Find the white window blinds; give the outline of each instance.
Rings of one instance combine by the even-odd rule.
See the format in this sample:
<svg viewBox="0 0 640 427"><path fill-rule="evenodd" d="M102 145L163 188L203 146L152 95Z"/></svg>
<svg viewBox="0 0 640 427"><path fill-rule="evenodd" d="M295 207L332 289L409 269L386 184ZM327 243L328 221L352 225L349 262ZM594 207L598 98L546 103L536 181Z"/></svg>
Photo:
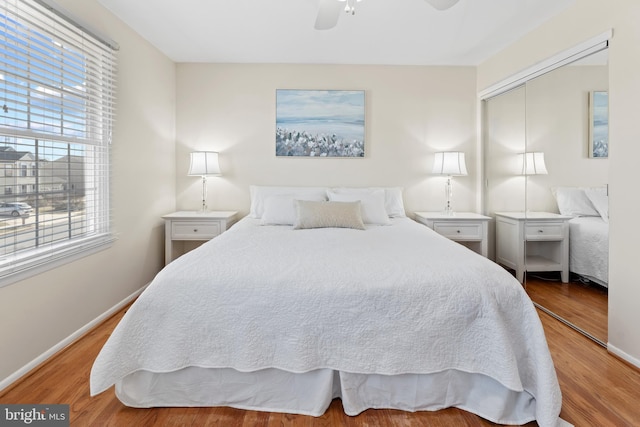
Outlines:
<svg viewBox="0 0 640 427"><path fill-rule="evenodd" d="M109 197L109 156L115 101L116 60L112 49L75 25L32 0L0 0L0 119L0 286L16 280L49 264L56 265L78 255L83 255L111 241Z"/></svg>

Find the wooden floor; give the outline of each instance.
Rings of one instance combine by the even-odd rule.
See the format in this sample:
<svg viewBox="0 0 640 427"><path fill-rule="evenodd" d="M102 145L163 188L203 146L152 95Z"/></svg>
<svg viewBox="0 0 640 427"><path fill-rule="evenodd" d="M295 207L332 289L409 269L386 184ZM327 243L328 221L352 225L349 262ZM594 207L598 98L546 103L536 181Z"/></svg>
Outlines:
<svg viewBox="0 0 640 427"><path fill-rule="evenodd" d="M217 426L223 427L286 426L411 426L491 426L496 425L457 408L433 412L410 413L392 410L369 410L355 417L345 416L339 400L335 400L325 414L318 418L295 415L238 410L227 408L172 408L134 409L125 407L116 399L112 389L93 398L89 397L89 372L94 359L116 324L123 315L123 311L107 321L86 336L51 359L30 375L0 394L0 404L69 404L71 426ZM562 418L578 427L589 426L640 426L640 371L609 355L606 350L543 312L539 312L558 375L563 395ZM535 422L526 426L536 426Z"/></svg>
<svg viewBox="0 0 640 427"><path fill-rule="evenodd" d="M594 283L585 283L572 275L570 283L562 283L558 273L537 273L535 274L527 274L526 281L526 290L533 301L539 304L592 335L603 343L607 343L608 337L608 289Z"/></svg>

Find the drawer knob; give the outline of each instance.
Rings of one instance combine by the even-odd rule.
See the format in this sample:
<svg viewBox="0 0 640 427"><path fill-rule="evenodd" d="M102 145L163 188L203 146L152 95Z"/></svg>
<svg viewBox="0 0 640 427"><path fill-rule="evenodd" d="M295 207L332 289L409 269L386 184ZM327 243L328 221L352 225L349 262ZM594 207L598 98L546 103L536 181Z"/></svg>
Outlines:
<svg viewBox="0 0 640 427"><path fill-rule="evenodd" d="M457 230L458 235L461 231L459 230Z"/></svg>
<svg viewBox="0 0 640 427"><path fill-rule="evenodd" d="M192 231L195 233L199 232L198 231L198 229L196 228Z"/></svg>
<svg viewBox="0 0 640 427"><path fill-rule="evenodd" d="M539 233L543 233L545 231L541 229L538 230Z"/></svg>

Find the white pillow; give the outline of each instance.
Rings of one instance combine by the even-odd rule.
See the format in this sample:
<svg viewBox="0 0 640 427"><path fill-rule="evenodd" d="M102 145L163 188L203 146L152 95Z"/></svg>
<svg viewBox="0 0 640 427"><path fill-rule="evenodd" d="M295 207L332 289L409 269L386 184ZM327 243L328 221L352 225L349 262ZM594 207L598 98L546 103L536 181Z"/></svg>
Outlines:
<svg viewBox="0 0 640 427"><path fill-rule="evenodd" d="M385 195L385 207L387 211L389 217L393 218L396 217L406 217L406 214L403 202L403 187L384 187Z"/></svg>
<svg viewBox="0 0 640 427"><path fill-rule="evenodd" d="M349 202L360 201L361 203L362 219L365 224L373 224L386 225L390 223L389 217L385 207L385 194L384 190L380 189L366 192L351 192L341 193L330 190L327 193L330 201Z"/></svg>
<svg viewBox="0 0 640 427"><path fill-rule="evenodd" d="M266 198L278 195L289 195L301 198L308 197L323 197L323 200L326 200L326 193L327 189L324 187L296 187L274 186L262 186L252 185L250 188L251 203L249 217L256 218L261 218L264 212L265 207L264 206Z"/></svg>
<svg viewBox="0 0 640 427"><path fill-rule="evenodd" d="M609 218L608 195L604 192L591 189L585 189L585 193L596 209L602 218L604 222L609 223Z"/></svg>
<svg viewBox="0 0 640 427"><path fill-rule="evenodd" d="M560 214L576 217L583 216L600 216L593 204L587 196L585 192L585 188L579 187L557 187L552 190L556 199ZM599 191L599 189L594 189L595 191Z"/></svg>
<svg viewBox="0 0 640 427"><path fill-rule="evenodd" d="M361 213L360 202L350 202L312 201L296 200L297 217L293 229L324 228L350 228L364 230L365 228L362 220Z"/></svg>
<svg viewBox="0 0 640 427"><path fill-rule="evenodd" d="M338 188L331 188L330 190L336 193L351 194L360 194L364 193L366 194L378 190L383 190L385 194L385 208L389 217L391 218L398 217L406 217L406 214L403 202L403 187L366 187L362 188L350 187L340 187Z"/></svg>
<svg viewBox="0 0 640 427"><path fill-rule="evenodd" d="M324 195L304 194L296 196L286 194L288 195L279 195L269 196L264 199L263 206L264 210L260 220L261 225L293 225L296 218L296 207L295 200L323 201L327 199Z"/></svg>

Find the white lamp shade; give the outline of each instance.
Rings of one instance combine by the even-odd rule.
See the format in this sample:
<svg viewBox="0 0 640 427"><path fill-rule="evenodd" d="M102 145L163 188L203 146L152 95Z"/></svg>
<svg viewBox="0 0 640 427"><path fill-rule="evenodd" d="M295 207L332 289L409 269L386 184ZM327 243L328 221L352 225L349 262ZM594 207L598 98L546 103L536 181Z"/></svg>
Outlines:
<svg viewBox="0 0 640 427"><path fill-rule="evenodd" d="M522 175L531 175L548 174L545 163L544 156L544 152L527 152L522 155L523 160L522 163Z"/></svg>
<svg viewBox="0 0 640 427"><path fill-rule="evenodd" d="M190 176L210 176L221 175L218 159L218 152L192 152L190 155L190 166L188 174Z"/></svg>
<svg viewBox="0 0 640 427"><path fill-rule="evenodd" d="M468 175L465 160L465 152L436 152L433 167L433 174L456 176Z"/></svg>

